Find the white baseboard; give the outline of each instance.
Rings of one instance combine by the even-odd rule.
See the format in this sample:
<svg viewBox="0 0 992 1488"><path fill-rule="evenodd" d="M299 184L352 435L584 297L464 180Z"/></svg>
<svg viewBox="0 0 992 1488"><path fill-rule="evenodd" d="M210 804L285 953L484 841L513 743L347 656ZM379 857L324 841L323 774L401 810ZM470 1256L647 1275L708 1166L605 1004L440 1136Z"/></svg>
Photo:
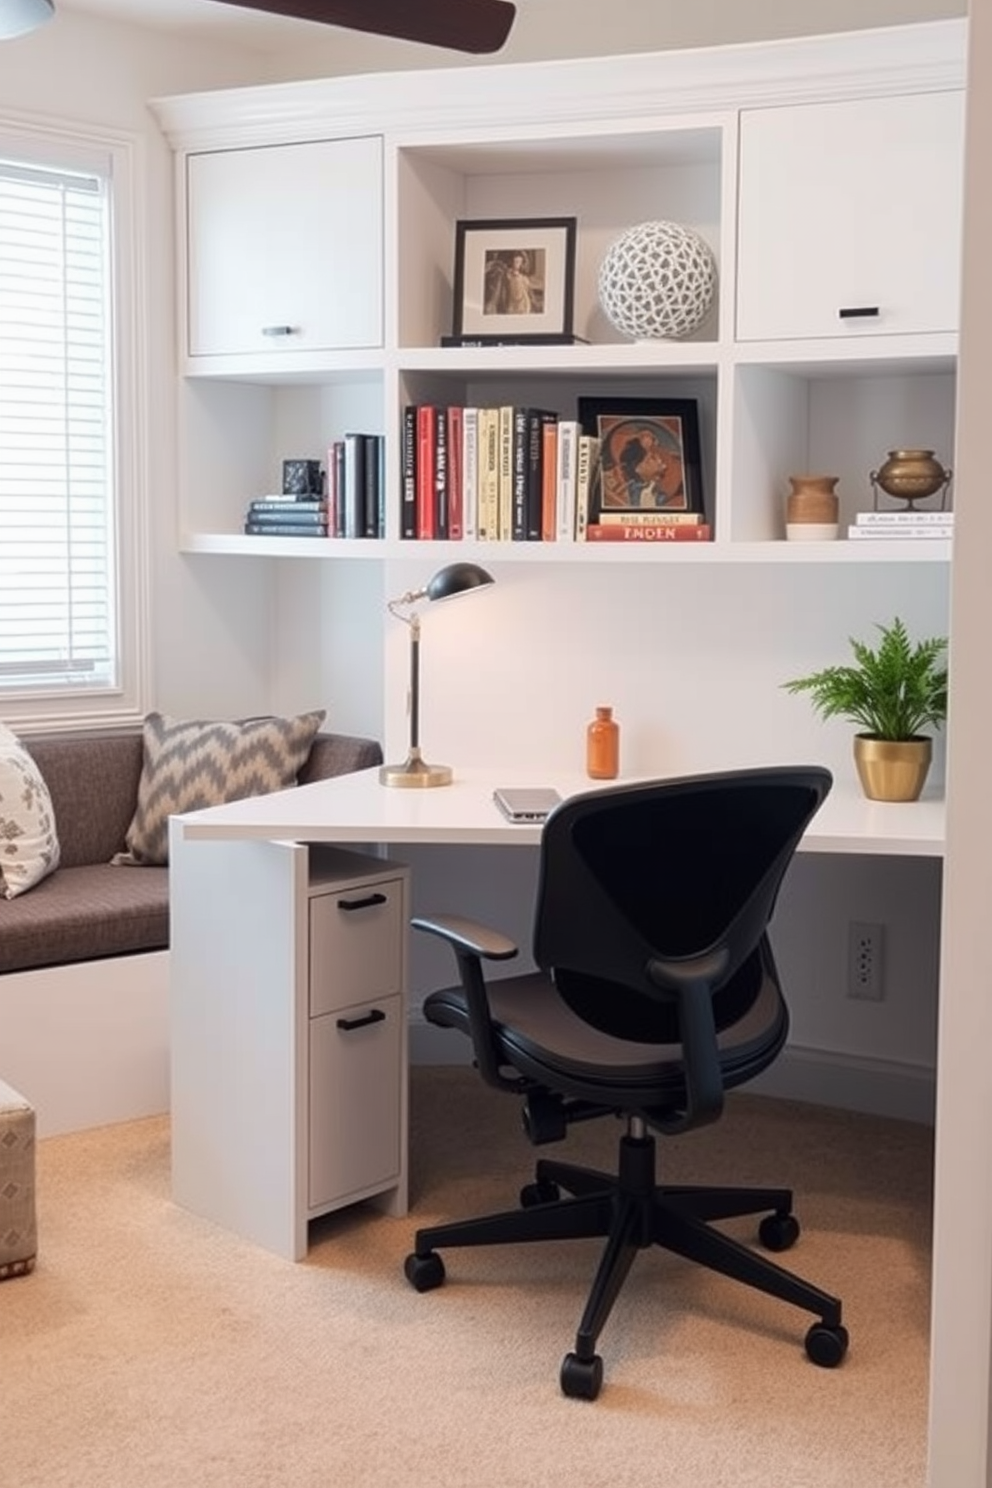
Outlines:
<svg viewBox="0 0 992 1488"><path fill-rule="evenodd" d="M750 1092L929 1124L934 1122L935 1072L930 1069L844 1053L789 1046L766 1072L743 1087ZM439 1029L414 1016L410 1028L410 1061L418 1065L466 1065L472 1063L469 1040L457 1032Z"/></svg>

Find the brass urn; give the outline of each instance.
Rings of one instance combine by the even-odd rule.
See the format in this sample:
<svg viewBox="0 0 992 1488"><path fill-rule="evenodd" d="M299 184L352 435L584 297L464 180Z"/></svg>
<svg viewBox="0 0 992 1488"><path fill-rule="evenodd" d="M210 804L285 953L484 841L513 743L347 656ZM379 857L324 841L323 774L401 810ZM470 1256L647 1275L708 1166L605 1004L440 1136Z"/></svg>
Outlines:
<svg viewBox="0 0 992 1488"><path fill-rule="evenodd" d="M906 740L888 740L860 733L854 740L854 758L859 779L865 796L873 800L903 802L917 800L923 789L931 763L932 742L929 737L919 736Z"/></svg>
<svg viewBox="0 0 992 1488"><path fill-rule="evenodd" d="M870 480L877 499L877 487L893 498L906 501L911 511L916 501L925 499L941 491L945 494L952 475L936 458L933 449L896 449L888 451L888 457L878 470L870 472Z"/></svg>

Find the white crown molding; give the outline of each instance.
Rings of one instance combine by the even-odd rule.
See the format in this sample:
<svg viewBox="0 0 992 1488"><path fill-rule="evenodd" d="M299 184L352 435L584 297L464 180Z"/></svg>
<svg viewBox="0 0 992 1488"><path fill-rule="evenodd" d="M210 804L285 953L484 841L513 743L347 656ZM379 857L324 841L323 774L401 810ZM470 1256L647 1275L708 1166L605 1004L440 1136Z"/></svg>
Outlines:
<svg viewBox="0 0 992 1488"><path fill-rule="evenodd" d="M903 91L932 91L965 86L967 22L948 20L806 38L635 55L337 77L155 99L149 104L174 149L195 150L335 136L390 133L420 140L521 124L601 126L610 121L657 119L822 98L838 99Z"/></svg>

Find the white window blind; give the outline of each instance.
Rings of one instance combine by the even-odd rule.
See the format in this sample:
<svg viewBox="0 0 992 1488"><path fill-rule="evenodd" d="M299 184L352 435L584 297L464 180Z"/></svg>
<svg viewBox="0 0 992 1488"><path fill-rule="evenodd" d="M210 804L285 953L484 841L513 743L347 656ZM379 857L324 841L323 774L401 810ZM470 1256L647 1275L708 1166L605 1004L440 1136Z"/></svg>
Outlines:
<svg viewBox="0 0 992 1488"><path fill-rule="evenodd" d="M116 553L113 455L109 180L98 173L63 171L0 158L0 698L109 689L119 686Z"/></svg>

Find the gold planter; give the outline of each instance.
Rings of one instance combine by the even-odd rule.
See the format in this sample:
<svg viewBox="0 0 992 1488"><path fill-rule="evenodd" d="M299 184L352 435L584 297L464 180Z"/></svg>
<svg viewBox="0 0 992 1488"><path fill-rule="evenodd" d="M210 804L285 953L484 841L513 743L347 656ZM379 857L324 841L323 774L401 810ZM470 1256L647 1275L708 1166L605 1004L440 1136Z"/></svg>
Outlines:
<svg viewBox="0 0 992 1488"><path fill-rule="evenodd" d="M870 799L886 801L915 801L922 791L931 763L932 743L930 738L918 736L907 741L889 741L866 735L856 735L854 741L854 758L860 782L865 795Z"/></svg>

